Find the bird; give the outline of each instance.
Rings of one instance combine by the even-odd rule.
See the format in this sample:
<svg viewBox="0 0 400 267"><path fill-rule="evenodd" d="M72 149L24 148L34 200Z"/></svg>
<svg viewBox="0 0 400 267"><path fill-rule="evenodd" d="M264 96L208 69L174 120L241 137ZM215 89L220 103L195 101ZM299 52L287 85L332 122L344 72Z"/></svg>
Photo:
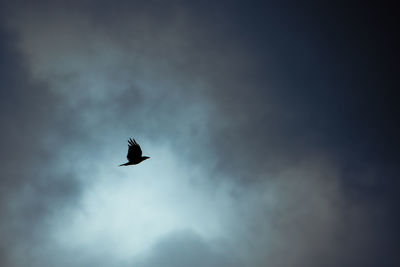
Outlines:
<svg viewBox="0 0 400 267"><path fill-rule="evenodd" d="M138 164L143 161L150 158L151 157L146 156L142 156L142 151L140 146L135 140L135 139L130 138L128 141L128 152L127 156L128 162L125 163L118 166L123 166L134 165Z"/></svg>

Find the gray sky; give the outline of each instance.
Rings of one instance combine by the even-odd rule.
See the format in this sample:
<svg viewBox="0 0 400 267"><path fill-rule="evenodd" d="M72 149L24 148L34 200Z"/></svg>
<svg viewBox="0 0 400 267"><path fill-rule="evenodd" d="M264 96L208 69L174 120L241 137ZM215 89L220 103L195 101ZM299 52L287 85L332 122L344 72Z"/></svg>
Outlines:
<svg viewBox="0 0 400 267"><path fill-rule="evenodd" d="M395 90L398 86L394 61L394 15L391 7L320 5L315 3L286 5L222 2L210 4L152 1L145 4L133 1L83 1L74 5L66 1L1 3L0 46L1 109L0 266L138 266L143 267L216 266L266 266L270 267L301 266L399 266L398 213L396 204L399 185L397 168L398 127L395 123L398 113ZM150 159L136 166L117 167L126 160L127 140L133 136Z"/></svg>

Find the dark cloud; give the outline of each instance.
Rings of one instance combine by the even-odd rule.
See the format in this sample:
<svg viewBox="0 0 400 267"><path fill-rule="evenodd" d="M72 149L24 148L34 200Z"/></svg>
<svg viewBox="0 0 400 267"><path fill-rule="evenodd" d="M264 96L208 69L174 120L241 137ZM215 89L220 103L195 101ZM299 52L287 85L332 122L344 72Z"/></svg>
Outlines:
<svg viewBox="0 0 400 267"><path fill-rule="evenodd" d="M41 239L37 234L38 229L42 227L43 219L51 210L62 206L74 196L79 194L79 189L74 177L61 170L56 172L51 171L51 167L54 162L51 149L45 145L48 138L61 130L56 128L61 126L57 119L59 99L50 93L46 84L33 81L26 66L27 61L21 55L16 48L19 37L2 27L0 33L2 41L0 49L1 57L0 64L2 85L1 94L1 113L0 117L2 126L1 149L1 200L0 209L1 215L2 251L1 256L2 266L15 266L12 259L16 248L24 250L36 244Z"/></svg>
<svg viewBox="0 0 400 267"><path fill-rule="evenodd" d="M229 251L223 251L222 253L213 250L212 245L208 244L202 238L191 231L181 231L172 233L160 240L151 250L147 258L138 264L138 266L152 267L155 266L174 266L172 267L185 266L240 266L234 253Z"/></svg>
<svg viewBox="0 0 400 267"><path fill-rule="evenodd" d="M302 4L290 5L221 2L212 4L183 2L169 4L158 2L121 1L117 4L106 1L20 3L4 3L0 50L2 149L1 155L0 256L2 266L245 266L397 266L399 261L395 249L398 245L397 192L399 188L397 166L398 128L395 124L398 114L396 93L394 14L389 7ZM117 168L126 152L125 139L133 135L152 159L134 168Z"/></svg>

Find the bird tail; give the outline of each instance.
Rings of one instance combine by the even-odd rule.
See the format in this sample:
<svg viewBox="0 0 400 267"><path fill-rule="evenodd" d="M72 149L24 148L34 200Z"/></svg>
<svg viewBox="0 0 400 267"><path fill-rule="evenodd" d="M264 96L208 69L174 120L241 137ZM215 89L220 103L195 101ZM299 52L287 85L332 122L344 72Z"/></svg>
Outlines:
<svg viewBox="0 0 400 267"><path fill-rule="evenodd" d="M128 164L126 163L122 164L118 166L126 166Z"/></svg>

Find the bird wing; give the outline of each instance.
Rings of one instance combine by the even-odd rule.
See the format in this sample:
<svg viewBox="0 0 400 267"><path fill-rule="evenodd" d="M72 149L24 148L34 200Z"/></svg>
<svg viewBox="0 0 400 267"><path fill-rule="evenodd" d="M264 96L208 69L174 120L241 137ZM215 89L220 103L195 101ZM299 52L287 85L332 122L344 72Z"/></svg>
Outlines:
<svg viewBox="0 0 400 267"><path fill-rule="evenodd" d="M127 157L128 161L134 161L142 157L142 151L139 145L136 143L135 139L130 139L128 140L129 146Z"/></svg>

